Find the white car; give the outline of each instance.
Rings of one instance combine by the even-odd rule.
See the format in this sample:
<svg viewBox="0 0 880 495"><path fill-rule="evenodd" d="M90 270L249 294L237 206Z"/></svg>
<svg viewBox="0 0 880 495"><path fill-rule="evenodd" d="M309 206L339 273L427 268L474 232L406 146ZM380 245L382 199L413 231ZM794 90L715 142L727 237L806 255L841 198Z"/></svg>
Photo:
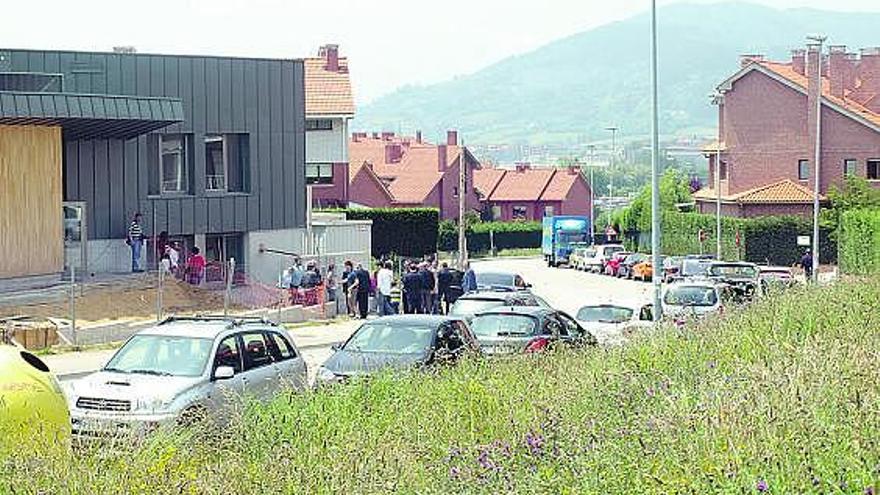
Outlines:
<svg viewBox="0 0 880 495"><path fill-rule="evenodd" d="M586 256L582 263L585 270L600 273L604 270L605 264L614 254L625 249L624 246L617 244L609 244L605 245L597 245L590 248L595 250L592 254L592 256Z"/></svg>
<svg viewBox="0 0 880 495"><path fill-rule="evenodd" d="M101 436L120 433L145 434L166 425L205 419L222 424L228 417L232 405L246 396L263 401L271 400L280 390L302 390L307 386L306 364L284 328L262 319L237 319L221 317L171 317L152 328L138 332L121 347L102 369L71 384L67 391L73 434L79 436Z"/></svg>
<svg viewBox="0 0 880 495"><path fill-rule="evenodd" d="M719 314L723 309L723 293L722 286L712 281L686 280L668 285L663 292L662 301L663 316L672 318L678 321L685 320L689 318L700 318L713 314Z"/></svg>
<svg viewBox="0 0 880 495"><path fill-rule="evenodd" d="M641 329L650 328L653 324L653 317L652 304L648 302L631 304L609 303L585 305L579 309L575 315L575 320L586 330L597 337L602 344L618 344L623 343L628 334Z"/></svg>

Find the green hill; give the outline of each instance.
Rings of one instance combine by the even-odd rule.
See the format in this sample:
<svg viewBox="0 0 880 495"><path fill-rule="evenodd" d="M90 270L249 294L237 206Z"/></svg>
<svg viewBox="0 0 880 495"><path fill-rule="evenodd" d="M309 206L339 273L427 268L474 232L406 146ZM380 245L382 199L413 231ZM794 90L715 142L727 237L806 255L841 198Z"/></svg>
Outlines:
<svg viewBox="0 0 880 495"><path fill-rule="evenodd" d="M472 74L433 85L404 87L361 108L354 123L359 130L423 130L428 137L440 135L446 128L459 128L472 144L519 143L549 143L564 144L607 137L602 129L612 123L619 125L626 136L648 134L650 105L649 88L649 16L644 14L556 41L530 53L511 57ZM661 133L668 135L710 134L715 124L714 111L707 98L713 87L738 67L738 54L760 52L779 59L788 59L791 48L805 45L805 35L820 32L828 35L832 44L847 44L853 48L880 45L880 13L846 13L804 9L781 10L747 3L736 2L712 4L677 4L659 9L660 61Z"/></svg>

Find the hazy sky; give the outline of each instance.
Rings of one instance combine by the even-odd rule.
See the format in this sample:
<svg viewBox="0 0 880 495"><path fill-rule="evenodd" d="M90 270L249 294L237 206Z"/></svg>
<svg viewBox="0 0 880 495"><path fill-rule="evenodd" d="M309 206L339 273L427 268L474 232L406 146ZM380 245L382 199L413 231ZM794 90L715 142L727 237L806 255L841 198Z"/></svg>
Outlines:
<svg viewBox="0 0 880 495"><path fill-rule="evenodd" d="M446 0L436 1L414 0L156 0L133 2L122 0L6 0L4 7L0 45L12 48L40 48L94 50L108 50L117 45L133 45L141 52L184 53L297 58L314 54L321 43L340 43L342 54L350 56L356 98L360 104L405 84L436 82L473 71L511 55L526 52L559 38L647 10L649 0ZM760 3L780 8L807 7L855 11L880 11L879 0L756 0ZM675 0L660 0L663 5Z"/></svg>

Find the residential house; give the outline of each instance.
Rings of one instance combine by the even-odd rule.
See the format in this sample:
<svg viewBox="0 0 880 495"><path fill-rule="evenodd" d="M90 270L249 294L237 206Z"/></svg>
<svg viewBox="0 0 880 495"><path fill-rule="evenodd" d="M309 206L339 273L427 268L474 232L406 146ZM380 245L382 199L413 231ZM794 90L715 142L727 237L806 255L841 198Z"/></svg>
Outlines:
<svg viewBox="0 0 880 495"><path fill-rule="evenodd" d="M445 144L433 144L423 140L420 131L413 137L398 136L391 132L354 133L349 143L350 163L348 201L353 205L368 207L438 207L442 219L453 219L459 216L459 193L465 194L465 203L467 211L478 211L480 207L479 199L473 186L473 173L479 166L478 160L465 148L458 144L457 131L449 130ZM464 191L459 191L461 162L466 166Z"/></svg>
<svg viewBox="0 0 880 495"><path fill-rule="evenodd" d="M130 250L124 241L129 223L136 212L142 212L148 241L145 258L155 268L154 238L162 231L185 247L199 246L210 262L221 264L234 257L239 268L269 281L277 279L278 261L263 254L263 247L296 248L304 235L306 218L304 61L252 58L0 49L0 178L0 248L0 278L55 275L71 264L82 273L130 271Z"/></svg>
<svg viewBox="0 0 880 495"><path fill-rule="evenodd" d="M317 57L305 58L306 165L305 174L312 198L312 204L317 207L346 207L347 203L349 180L349 153L348 146L349 124L355 113L355 107L350 79L348 58L339 56L338 45L329 44L321 47Z"/></svg>
<svg viewBox="0 0 880 495"><path fill-rule="evenodd" d="M694 194L698 210L705 213L715 213L717 194L714 185L718 173L723 214L744 217L781 214L808 215L812 212L816 139L817 101L821 100L821 150L819 190L822 201L832 186L841 184L847 174L864 177L876 186L880 186L880 48L862 49L860 55L847 52L845 46L831 46L828 54L820 55L817 45L805 50L794 50L790 62L772 62L759 55L742 56L740 69L718 87L722 95L719 107L719 139L707 146L704 151L709 160L709 179L706 187ZM820 59L822 67L821 85L819 79Z"/></svg>
<svg viewBox="0 0 880 495"><path fill-rule="evenodd" d="M480 195L484 211L494 220L504 221L517 220L528 220L541 221L544 216L567 215L591 216L591 187L578 167L537 167L521 162L512 169L500 168L486 168L475 171L474 183Z"/></svg>

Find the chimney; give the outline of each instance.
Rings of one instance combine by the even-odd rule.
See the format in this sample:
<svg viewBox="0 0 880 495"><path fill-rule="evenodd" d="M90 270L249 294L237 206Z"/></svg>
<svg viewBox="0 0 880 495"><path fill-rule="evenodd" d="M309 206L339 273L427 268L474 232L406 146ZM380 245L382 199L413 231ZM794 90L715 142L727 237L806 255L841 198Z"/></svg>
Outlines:
<svg viewBox="0 0 880 495"><path fill-rule="evenodd" d="M319 49L319 56L323 58L325 62L325 70L332 72L339 72L338 44L326 44Z"/></svg>
<svg viewBox="0 0 880 495"><path fill-rule="evenodd" d="M402 148L400 144L396 143L392 143L390 144L386 144L385 149L385 164L392 164L399 163L402 156Z"/></svg>
<svg viewBox="0 0 880 495"><path fill-rule="evenodd" d="M567 166L569 175L577 175L579 174L581 170L579 166L575 165L569 165L568 168Z"/></svg>
<svg viewBox="0 0 880 495"><path fill-rule="evenodd" d="M457 137L457 131L455 130L448 130L447 133L447 145L450 146L457 146L458 142Z"/></svg>
<svg viewBox="0 0 880 495"><path fill-rule="evenodd" d="M807 133L809 137L808 154L811 169L810 176L810 184L812 185L814 180L812 171L815 166L814 159L816 152L815 144L816 142L816 127L818 115L817 110L817 101L820 101L822 94L822 82L819 76L820 69L822 62L822 54L819 50L819 44L808 44L807 49L806 62L808 121Z"/></svg>
<svg viewBox="0 0 880 495"><path fill-rule="evenodd" d="M372 139L379 139L380 137L379 133L377 132L372 132Z"/></svg>
<svg viewBox="0 0 880 495"><path fill-rule="evenodd" d="M415 142L421 144L422 142L422 134L421 130L417 130L415 134Z"/></svg>
<svg viewBox="0 0 880 495"><path fill-rule="evenodd" d="M530 164L527 162L517 162L515 166L515 168L516 172L520 173L524 173L525 172L531 168Z"/></svg>
<svg viewBox="0 0 880 495"><path fill-rule="evenodd" d="M356 142L355 143L359 142L360 138L360 137L359 133L355 132L356 133L352 133L352 142Z"/></svg>
<svg viewBox="0 0 880 495"><path fill-rule="evenodd" d="M762 54L744 54L740 56L740 63L742 68L744 68L750 64L754 62L762 62L765 60L765 56Z"/></svg>
<svg viewBox="0 0 880 495"><path fill-rule="evenodd" d="M382 132L381 135L382 140L387 141L393 140L391 139L394 138L395 134L394 132Z"/></svg>
<svg viewBox="0 0 880 495"><path fill-rule="evenodd" d="M795 49L791 51L792 69L797 73L801 75L805 75L806 53L805 49Z"/></svg>
<svg viewBox="0 0 880 495"><path fill-rule="evenodd" d="M830 92L834 97L844 98L846 90L854 88L848 87L849 75L854 69L851 65L850 59L845 46L839 45L829 46L829 61L828 65L829 69L828 76L830 83Z"/></svg>
<svg viewBox="0 0 880 495"><path fill-rule="evenodd" d="M870 96L880 93L880 47L866 48L861 50L861 59L858 65L857 74L861 84L858 91L864 105L870 110L876 112L880 112L880 98Z"/></svg>
<svg viewBox="0 0 880 495"><path fill-rule="evenodd" d="M438 172L445 172L447 168L447 145L443 144L437 145L438 155Z"/></svg>

